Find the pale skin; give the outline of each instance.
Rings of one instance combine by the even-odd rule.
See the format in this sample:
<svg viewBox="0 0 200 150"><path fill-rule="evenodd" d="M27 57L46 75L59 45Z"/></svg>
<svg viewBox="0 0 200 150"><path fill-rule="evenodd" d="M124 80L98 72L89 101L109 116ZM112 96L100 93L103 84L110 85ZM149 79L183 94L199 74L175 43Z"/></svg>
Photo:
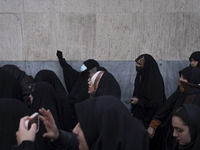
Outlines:
<svg viewBox="0 0 200 150"><path fill-rule="evenodd" d="M192 67L196 67L198 63L198 61L194 60L196 59L191 58L190 64Z"/></svg>
<svg viewBox="0 0 200 150"><path fill-rule="evenodd" d="M173 116L172 119L172 125L174 129L173 135L177 140L179 143L179 145L183 145L181 146L188 145L190 142L191 144L191 139L189 130L189 126L184 124L183 120L180 118L176 116Z"/></svg>
<svg viewBox="0 0 200 150"><path fill-rule="evenodd" d="M35 139L36 131L37 127L36 123L34 123L32 124L30 129L28 131L25 126L25 122L26 120L30 120L31 118L27 116L24 117L20 119L19 128L17 132L16 131L16 136L18 145L20 145L23 141L27 140L30 141L34 141Z"/></svg>
<svg viewBox="0 0 200 150"><path fill-rule="evenodd" d="M155 129L151 128L153 127L148 127L147 131L150 138L151 139L152 139L155 133ZM189 82L187 80L183 75L182 73L181 76L179 79L179 80L185 82Z"/></svg>
<svg viewBox="0 0 200 150"><path fill-rule="evenodd" d="M96 92L93 82L92 84L91 78L88 78L88 94L94 94Z"/></svg>

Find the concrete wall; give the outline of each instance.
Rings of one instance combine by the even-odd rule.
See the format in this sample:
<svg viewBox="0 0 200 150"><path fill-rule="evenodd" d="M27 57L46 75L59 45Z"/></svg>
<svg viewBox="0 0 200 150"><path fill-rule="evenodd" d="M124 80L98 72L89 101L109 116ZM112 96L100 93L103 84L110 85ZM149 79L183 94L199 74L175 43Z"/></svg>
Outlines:
<svg viewBox="0 0 200 150"><path fill-rule="evenodd" d="M155 60L187 60L189 55L194 51L200 49L200 0L0 0L0 60L5 61L51 61L56 60L55 54L55 50L59 49L63 51L67 60L84 60L88 58L93 58L99 60L132 60L142 53L148 53L154 56Z"/></svg>
<svg viewBox="0 0 200 150"><path fill-rule="evenodd" d="M126 99L132 95L133 86L135 74L135 64L134 59L142 53L149 53L157 60L165 82L167 96L177 87L178 71L188 65L188 58L193 51L200 50L200 0L0 0L0 65L11 63L15 64L25 71L29 74L33 75L41 69L47 68L55 71L63 81L62 72L55 55L57 49L62 50L65 57L73 67L79 69L82 61L91 58L98 60L104 66L116 77L119 82L122 89L122 99Z"/></svg>

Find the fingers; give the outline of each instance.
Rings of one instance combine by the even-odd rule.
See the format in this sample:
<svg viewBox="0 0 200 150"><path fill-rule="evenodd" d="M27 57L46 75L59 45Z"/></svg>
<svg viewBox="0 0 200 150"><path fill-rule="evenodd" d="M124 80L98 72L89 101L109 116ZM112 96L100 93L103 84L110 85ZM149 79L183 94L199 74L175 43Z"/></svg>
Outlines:
<svg viewBox="0 0 200 150"><path fill-rule="evenodd" d="M28 130L32 133L36 133L37 128L37 124L35 123L34 122L31 126L30 130Z"/></svg>
<svg viewBox="0 0 200 150"><path fill-rule="evenodd" d="M20 127L25 128L25 121L28 120L29 117L27 116L24 117L20 119L19 127L22 128Z"/></svg>

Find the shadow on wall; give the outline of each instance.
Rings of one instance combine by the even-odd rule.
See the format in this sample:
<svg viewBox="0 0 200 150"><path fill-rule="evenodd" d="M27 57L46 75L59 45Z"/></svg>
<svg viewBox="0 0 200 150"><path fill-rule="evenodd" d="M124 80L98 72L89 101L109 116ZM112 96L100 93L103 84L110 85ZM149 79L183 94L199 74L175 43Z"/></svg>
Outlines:
<svg viewBox="0 0 200 150"><path fill-rule="evenodd" d="M136 65L135 61L97 61L99 62L101 66L105 67L109 72L113 74L116 79L119 83L121 88L122 93L122 97L121 100L125 100L130 98L132 96L134 85L134 81L136 74L135 65L136 67ZM164 80L166 96L169 97L176 88L178 82L179 76L178 72L182 69L189 65L189 61L157 61L160 70ZM29 75L35 76L37 72L43 69L48 69L53 71L57 74L64 86L65 86L61 67L60 66L59 62L55 61L39 61L35 62L31 61L30 62L8 61L2 61L1 63L0 61L0 66L2 66L6 64L13 64L17 66L22 70L26 72ZM68 61L68 62L74 69L79 70L80 70L80 66L82 65L83 61Z"/></svg>

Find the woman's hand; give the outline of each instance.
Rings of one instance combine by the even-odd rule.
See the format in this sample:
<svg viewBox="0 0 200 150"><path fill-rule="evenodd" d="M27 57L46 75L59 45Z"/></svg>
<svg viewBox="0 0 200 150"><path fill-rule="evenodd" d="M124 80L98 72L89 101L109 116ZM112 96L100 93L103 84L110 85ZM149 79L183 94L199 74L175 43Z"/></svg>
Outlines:
<svg viewBox="0 0 200 150"><path fill-rule="evenodd" d="M39 111L43 116L40 115L40 118L43 122L47 131L47 132L43 134L43 137L52 138L50 139L57 140L59 137L59 132L54 120L54 119L50 111L51 110L46 110L43 108L41 109L39 109Z"/></svg>
<svg viewBox="0 0 200 150"><path fill-rule="evenodd" d="M136 104L138 103L139 99L136 97L131 98L132 102L131 103L135 105Z"/></svg>
<svg viewBox="0 0 200 150"><path fill-rule="evenodd" d="M152 139L155 133L155 129L151 128L153 127L148 127L147 131L150 138L151 139Z"/></svg>
<svg viewBox="0 0 200 150"><path fill-rule="evenodd" d="M17 142L19 146L23 141L27 140L25 141L33 141L34 143L36 132L37 127L36 123L34 123L32 124L30 129L28 129L30 130L26 129L25 125L25 121L28 120L32 119L31 118L27 116L24 117L20 119L19 128L17 132L16 131Z"/></svg>

